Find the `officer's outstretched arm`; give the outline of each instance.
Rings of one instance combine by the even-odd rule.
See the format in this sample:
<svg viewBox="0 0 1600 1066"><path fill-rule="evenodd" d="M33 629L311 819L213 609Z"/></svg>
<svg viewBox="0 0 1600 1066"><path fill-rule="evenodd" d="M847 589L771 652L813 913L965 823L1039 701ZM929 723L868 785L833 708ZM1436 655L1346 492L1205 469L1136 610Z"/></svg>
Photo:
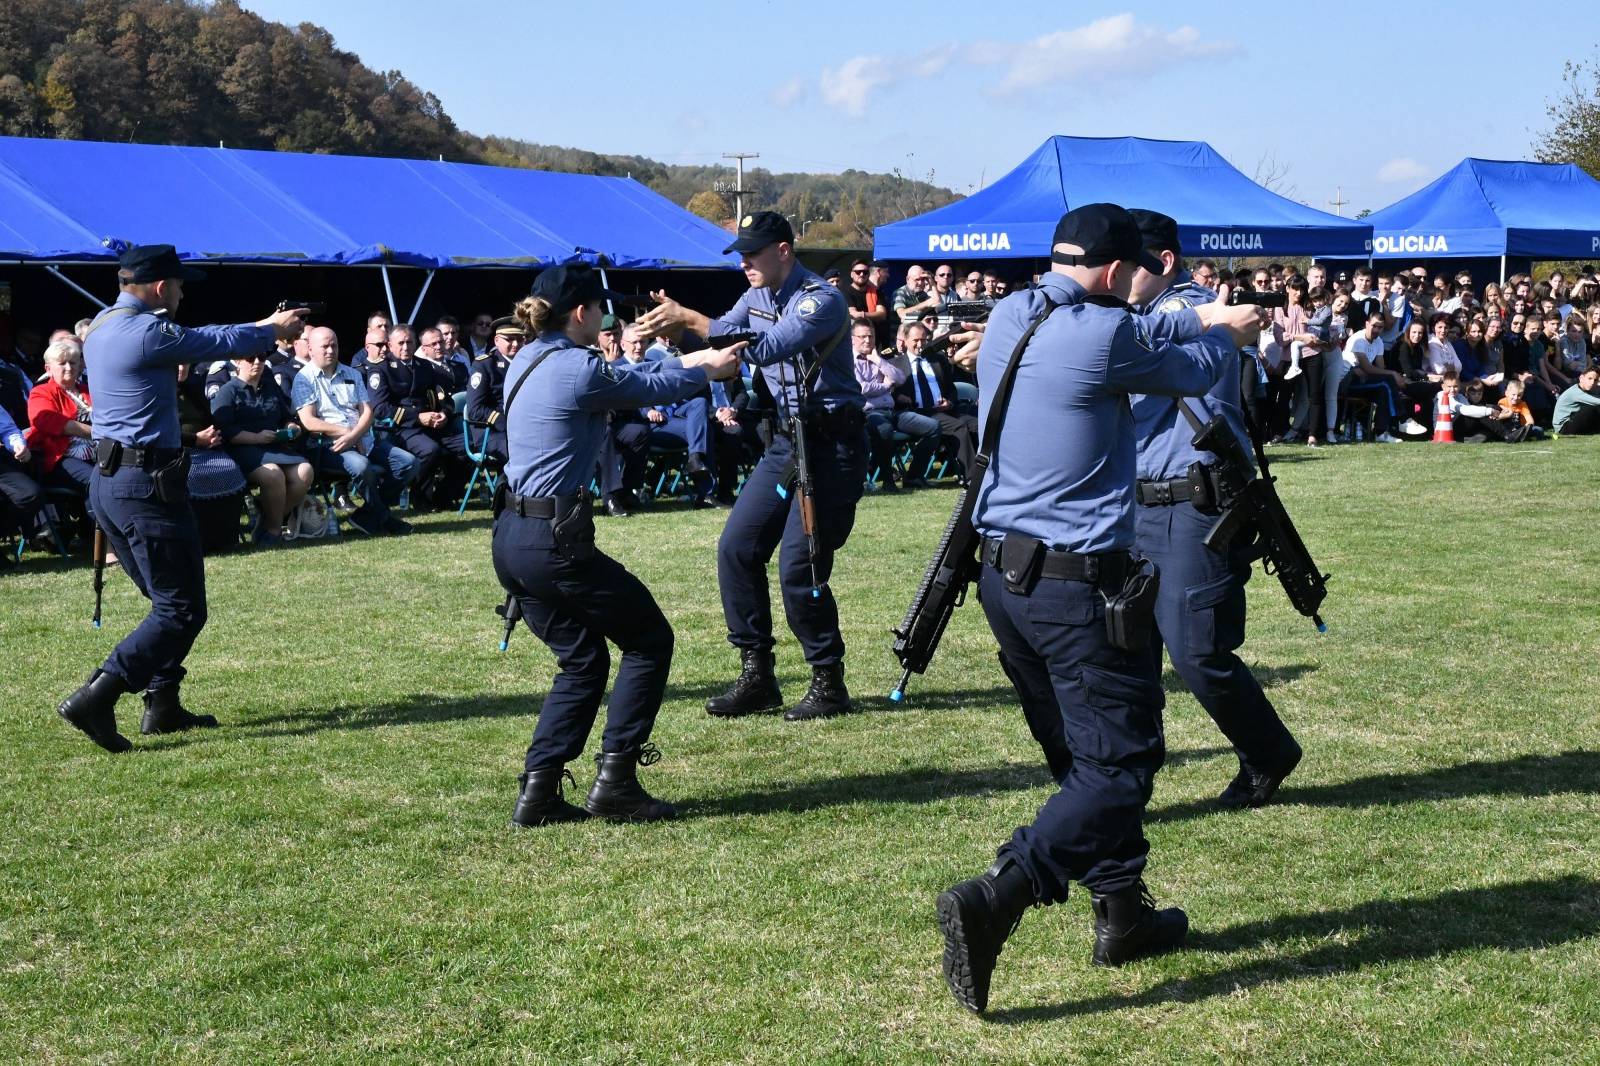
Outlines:
<svg viewBox="0 0 1600 1066"><path fill-rule="evenodd" d="M275 344L273 328L251 324L186 328L163 318L146 335L144 363L154 366L175 366L265 351Z"/></svg>
<svg viewBox="0 0 1600 1066"><path fill-rule="evenodd" d="M1170 312L1156 312L1137 316L1145 326L1153 340L1174 343L1185 343L1194 339L1206 332L1207 327L1194 307L1186 307L1181 310Z"/></svg>
<svg viewBox="0 0 1600 1066"><path fill-rule="evenodd" d="M589 411L647 407L676 400L691 394L708 384L705 370L672 365L676 360L662 360L660 368L652 372L617 371L595 355L579 372L574 385L576 405L581 409Z"/></svg>
<svg viewBox="0 0 1600 1066"><path fill-rule="evenodd" d="M1127 315L1118 326L1112 340L1107 369L1108 384L1116 391L1164 396L1197 396L1205 394L1221 379L1236 351L1231 336L1220 330L1211 331L1183 345L1152 340L1140 319Z"/></svg>

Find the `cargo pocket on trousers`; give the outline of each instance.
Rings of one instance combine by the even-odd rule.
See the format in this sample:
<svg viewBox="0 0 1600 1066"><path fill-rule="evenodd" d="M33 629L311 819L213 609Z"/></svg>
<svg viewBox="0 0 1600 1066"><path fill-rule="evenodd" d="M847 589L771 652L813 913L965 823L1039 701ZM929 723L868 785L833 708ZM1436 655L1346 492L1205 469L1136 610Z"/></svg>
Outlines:
<svg viewBox="0 0 1600 1066"><path fill-rule="evenodd" d="M1245 599L1242 588L1231 574L1218 579L1186 590L1185 642L1193 655L1208 655L1220 652L1231 652L1242 644L1244 636L1245 612Z"/></svg>
<svg viewBox="0 0 1600 1066"><path fill-rule="evenodd" d="M1080 678L1086 701L1093 713L1093 739L1084 738L1084 746L1103 764L1153 769L1164 755L1164 735L1162 717L1164 694L1156 679L1130 675L1085 663L1080 666Z"/></svg>

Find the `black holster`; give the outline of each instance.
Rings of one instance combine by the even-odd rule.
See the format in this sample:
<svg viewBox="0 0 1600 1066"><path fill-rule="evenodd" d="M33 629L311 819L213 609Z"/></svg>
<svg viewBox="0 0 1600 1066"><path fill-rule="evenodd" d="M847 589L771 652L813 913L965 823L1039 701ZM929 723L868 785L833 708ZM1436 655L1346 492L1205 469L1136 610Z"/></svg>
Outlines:
<svg viewBox="0 0 1600 1066"><path fill-rule="evenodd" d="M1136 557L1124 583L1112 594L1102 590L1108 640L1114 647L1126 651L1145 651L1150 648L1154 626L1154 612L1159 586L1159 573L1154 561Z"/></svg>
<svg viewBox="0 0 1600 1066"><path fill-rule="evenodd" d="M120 468L122 457L122 447L119 442L106 439L101 439L95 442L96 454L96 465L102 475L107 477L114 476Z"/></svg>
<svg viewBox="0 0 1600 1066"><path fill-rule="evenodd" d="M178 457L166 464L150 471L156 498L169 505L188 501L188 488L187 481L191 465L190 454L187 449L181 449Z"/></svg>
<svg viewBox="0 0 1600 1066"><path fill-rule="evenodd" d="M581 492L574 496L555 496L555 513L551 521L551 530L558 549L564 557L573 562L584 562L592 559L596 551L592 504L588 492Z"/></svg>
<svg viewBox="0 0 1600 1066"><path fill-rule="evenodd" d="M1016 533L1008 533L1002 541L999 560L999 567L1008 592L1024 596L1030 596L1041 574L1046 549L1044 543L1036 538Z"/></svg>

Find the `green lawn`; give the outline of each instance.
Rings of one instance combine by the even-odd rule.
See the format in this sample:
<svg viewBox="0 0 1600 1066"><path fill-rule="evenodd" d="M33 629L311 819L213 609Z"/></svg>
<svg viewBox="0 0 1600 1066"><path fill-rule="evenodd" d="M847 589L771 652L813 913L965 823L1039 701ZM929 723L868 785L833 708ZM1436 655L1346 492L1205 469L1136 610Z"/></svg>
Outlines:
<svg viewBox="0 0 1600 1066"><path fill-rule="evenodd" d="M500 655L485 516L423 518L409 540L349 541L210 560L211 621L191 657L186 702L225 721L220 731L147 741L114 759L65 726L52 711L145 610L120 573L108 583L103 631L89 628L89 571L35 557L0 577L0 811L0 1058L7 1061L816 1062L1600 1062L1600 722L1595 703L1600 624L1594 567L1600 447L1569 439L1552 444L1281 450L1280 484L1310 547L1333 577L1322 637L1257 573L1246 653L1307 752L1276 806L1238 815L1209 809L1235 765L1210 721L1168 675L1168 759L1150 808L1151 889L1191 914L1189 949L1112 972L1091 968L1087 898L1029 913L1000 960L987 1019L962 1013L943 985L933 899L948 884L977 872L1050 788L975 604L959 612L936 663L902 710L883 700L897 674L888 642L954 496L949 490L866 500L838 569L852 688L868 713L816 724L709 720L701 705L737 666L722 631L712 556L723 513L668 511L600 525L602 544L647 580L678 630L678 657L655 737L667 755L645 782L685 811L673 825L507 828L521 757L553 660L526 630ZM786 630L777 651L787 697L803 692L804 663ZM124 731L137 729L137 699L123 699ZM572 767L587 789L593 764Z"/></svg>

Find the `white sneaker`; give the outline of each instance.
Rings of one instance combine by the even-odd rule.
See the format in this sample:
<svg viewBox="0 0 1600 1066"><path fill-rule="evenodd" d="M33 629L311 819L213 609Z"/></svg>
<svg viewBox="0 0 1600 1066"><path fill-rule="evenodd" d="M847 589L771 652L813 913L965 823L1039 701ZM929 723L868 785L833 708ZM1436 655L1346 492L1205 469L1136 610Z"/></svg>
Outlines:
<svg viewBox="0 0 1600 1066"><path fill-rule="evenodd" d="M1418 423L1413 418L1409 418L1399 427L1403 435L1412 436L1417 436L1424 435L1428 432L1427 428Z"/></svg>
<svg viewBox="0 0 1600 1066"><path fill-rule="evenodd" d="M1394 444L1403 443L1400 439L1389 433L1385 433L1377 436L1373 439L1377 442L1389 444Z"/></svg>
<svg viewBox="0 0 1600 1066"><path fill-rule="evenodd" d="M1284 373L1284 380L1291 380L1302 373L1301 367L1292 365Z"/></svg>

